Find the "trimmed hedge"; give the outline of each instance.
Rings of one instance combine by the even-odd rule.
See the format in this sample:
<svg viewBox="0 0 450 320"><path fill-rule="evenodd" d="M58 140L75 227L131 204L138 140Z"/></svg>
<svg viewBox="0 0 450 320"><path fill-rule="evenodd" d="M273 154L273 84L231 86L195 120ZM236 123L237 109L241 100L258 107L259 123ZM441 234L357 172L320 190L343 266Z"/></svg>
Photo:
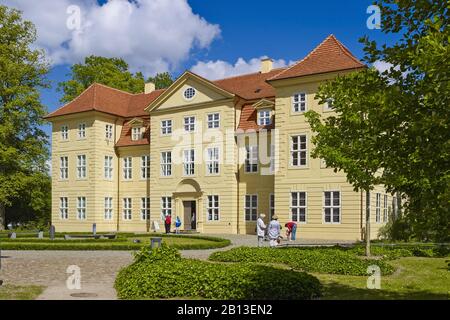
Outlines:
<svg viewBox="0 0 450 320"><path fill-rule="evenodd" d="M149 253L146 249L137 254L133 263L119 272L115 282L115 286L119 299L151 299L174 298L196 298L232 300L249 299L313 299L321 296L321 285L318 279L305 273L246 263L229 265L225 264L218 264L197 260L183 259L175 249L164 246Z"/></svg>
<svg viewBox="0 0 450 320"><path fill-rule="evenodd" d="M386 259L390 260L397 259L403 257L445 257L449 256L450 252L450 246L439 245L408 245L386 246L376 246L371 246L371 254L375 256L381 256ZM365 248L361 246L357 246L349 250L358 255L365 255Z"/></svg>
<svg viewBox="0 0 450 320"><path fill-rule="evenodd" d="M277 263L285 264L297 270L320 273L350 275L367 276L367 268L371 265L375 265L379 266L383 275L391 274L394 270L394 267L382 260L367 259L360 257L352 250L339 248L324 248L320 247L312 248L259 248L239 247L227 251L215 252L208 258L212 261L229 262Z"/></svg>

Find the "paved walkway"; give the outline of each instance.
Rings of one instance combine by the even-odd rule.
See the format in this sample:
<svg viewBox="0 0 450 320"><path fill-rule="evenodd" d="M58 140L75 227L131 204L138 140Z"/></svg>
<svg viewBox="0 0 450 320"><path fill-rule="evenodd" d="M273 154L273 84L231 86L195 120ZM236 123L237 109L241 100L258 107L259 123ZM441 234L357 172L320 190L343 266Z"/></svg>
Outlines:
<svg viewBox="0 0 450 320"><path fill-rule="evenodd" d="M116 299L116 293L113 286L117 272L123 267L131 263L133 259L132 252L126 251L2 251L2 257L0 275L5 284L40 285L47 287L37 300L101 299L106 300ZM246 235L220 235L216 234L211 236L221 237L231 240L232 245L224 248L205 250L181 250L182 257L206 260L210 254L216 251L228 250L233 247L244 246L257 246L256 236ZM80 267L81 279L81 290L67 290L66 281L71 274L67 272L67 268L72 265ZM297 245L330 244L336 244L336 241L322 240L302 240L290 242L282 242L282 244ZM75 297L71 294L80 294L85 297ZM268 242L264 242L267 247Z"/></svg>

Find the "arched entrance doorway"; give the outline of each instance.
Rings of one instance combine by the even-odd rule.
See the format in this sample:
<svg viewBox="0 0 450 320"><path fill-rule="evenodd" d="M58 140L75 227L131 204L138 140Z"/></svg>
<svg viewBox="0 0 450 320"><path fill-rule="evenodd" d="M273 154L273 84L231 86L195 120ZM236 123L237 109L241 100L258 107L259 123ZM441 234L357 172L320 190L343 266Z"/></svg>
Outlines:
<svg viewBox="0 0 450 320"><path fill-rule="evenodd" d="M177 185L176 190L173 194L173 198L175 199L176 212L177 212L182 221L182 229L188 231L201 231L201 227L203 222L202 215L200 214L202 209L202 201L201 201L203 192L201 190L199 183L193 179L184 179Z"/></svg>

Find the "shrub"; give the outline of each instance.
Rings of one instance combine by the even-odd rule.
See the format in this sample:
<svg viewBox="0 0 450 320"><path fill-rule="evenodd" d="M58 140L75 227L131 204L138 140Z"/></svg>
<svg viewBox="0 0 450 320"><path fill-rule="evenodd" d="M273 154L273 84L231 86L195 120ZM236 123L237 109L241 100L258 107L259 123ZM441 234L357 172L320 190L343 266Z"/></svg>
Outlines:
<svg viewBox="0 0 450 320"><path fill-rule="evenodd" d="M302 272L298 272L247 263L230 265L226 264L218 264L197 260L183 259L175 249L164 246L149 253L144 250L137 254L134 263L120 271L116 279L115 286L120 299L142 299L181 298L232 299L311 299L321 296L321 285L317 278Z"/></svg>

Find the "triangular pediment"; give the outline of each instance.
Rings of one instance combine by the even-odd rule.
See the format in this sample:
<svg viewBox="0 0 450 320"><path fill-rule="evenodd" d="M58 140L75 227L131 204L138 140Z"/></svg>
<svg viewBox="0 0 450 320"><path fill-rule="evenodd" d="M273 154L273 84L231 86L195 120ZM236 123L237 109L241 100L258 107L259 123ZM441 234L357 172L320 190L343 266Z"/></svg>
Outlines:
<svg viewBox="0 0 450 320"><path fill-rule="evenodd" d="M260 100L254 104L253 105L254 108L258 110L259 109L273 109L275 106L275 102L267 99L262 99Z"/></svg>
<svg viewBox="0 0 450 320"><path fill-rule="evenodd" d="M137 127L142 126L144 122L143 119L139 118L134 118L128 122L128 125L131 127Z"/></svg>

